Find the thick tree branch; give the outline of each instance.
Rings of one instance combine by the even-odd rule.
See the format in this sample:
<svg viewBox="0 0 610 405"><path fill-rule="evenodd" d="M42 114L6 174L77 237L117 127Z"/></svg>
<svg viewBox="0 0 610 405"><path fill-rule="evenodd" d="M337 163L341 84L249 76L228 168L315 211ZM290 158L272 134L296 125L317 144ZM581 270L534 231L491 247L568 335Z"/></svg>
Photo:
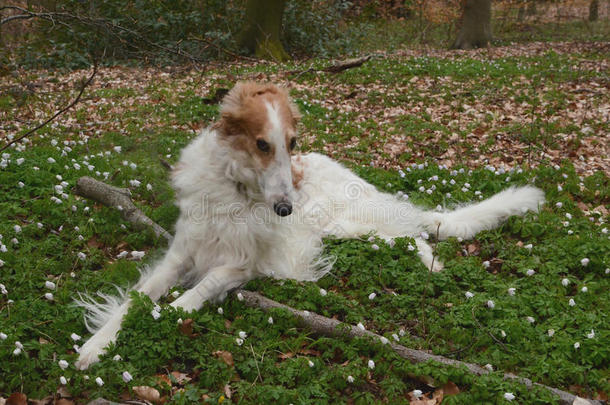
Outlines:
<svg viewBox="0 0 610 405"><path fill-rule="evenodd" d="M78 103L85 89L92 81L97 72L97 62L95 62L92 73L86 81L84 81L76 98L69 104L65 107L59 110L52 116L45 121L18 137L12 140L5 145L1 149L0 147L0 152L6 149L12 145L16 143L21 141L33 133L42 128L52 121L60 115L70 109Z"/></svg>
<svg viewBox="0 0 610 405"><path fill-rule="evenodd" d="M133 203L131 197L131 192L127 189L111 186L90 177L85 176L78 179L75 190L76 194L99 202L109 207L119 209L123 218L127 221L141 228L146 226L151 227L157 236L161 236L171 242L173 236L163 228L148 217L138 208Z"/></svg>
<svg viewBox="0 0 610 405"><path fill-rule="evenodd" d="M238 289L235 293L240 295L246 305L266 311L277 308L286 310L299 319L301 323L318 335L353 338L360 337L368 337L378 341L386 339L377 334L312 312L299 310L267 298L256 292ZM77 194L92 199L110 207L123 207L123 216L127 221L137 224L145 224L153 227L156 233L171 241L171 235L166 231L147 217L132 204L128 190L114 187L88 177L81 177L77 182ZM466 368L470 373L480 376L491 373L486 369L474 364L451 359L422 351L408 348L400 344L388 343L389 347L401 357L413 363L433 361L450 366ZM570 393L551 387L533 382L529 379L506 373L504 379L518 382L530 388L538 387L551 391L559 397L560 404L565 405L579 404L603 405L601 401L580 398ZM125 216L125 206L132 206L138 211L138 215ZM157 233L159 229L163 232Z"/></svg>

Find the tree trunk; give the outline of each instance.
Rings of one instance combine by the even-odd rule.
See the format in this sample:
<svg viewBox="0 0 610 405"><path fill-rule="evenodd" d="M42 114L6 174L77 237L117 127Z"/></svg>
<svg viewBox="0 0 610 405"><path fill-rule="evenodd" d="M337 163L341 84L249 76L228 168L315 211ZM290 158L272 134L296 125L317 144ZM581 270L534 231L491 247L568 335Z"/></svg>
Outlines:
<svg viewBox="0 0 610 405"><path fill-rule="evenodd" d="M281 26L286 0L247 0L246 10L245 24L238 38L239 45L258 57L266 59L272 59L280 61L289 59L289 56L284 49L280 39Z"/></svg>
<svg viewBox="0 0 610 405"><path fill-rule="evenodd" d="M456 39L451 48L454 49L469 49L487 46L492 39L491 20L491 0L463 0L463 10L461 20L461 27Z"/></svg>
<svg viewBox="0 0 610 405"><path fill-rule="evenodd" d="M589 7L589 14L588 21L593 22L598 20L599 2L598 0L592 0Z"/></svg>

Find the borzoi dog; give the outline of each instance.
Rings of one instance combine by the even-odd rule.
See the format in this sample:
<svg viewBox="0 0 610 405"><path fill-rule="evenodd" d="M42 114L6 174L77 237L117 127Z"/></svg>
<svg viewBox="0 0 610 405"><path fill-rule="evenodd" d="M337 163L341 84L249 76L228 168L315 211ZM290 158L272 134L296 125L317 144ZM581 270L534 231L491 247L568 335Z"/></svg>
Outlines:
<svg viewBox="0 0 610 405"><path fill-rule="evenodd" d="M134 289L156 301L178 282L191 287L170 305L190 311L199 309L206 300L223 300L229 291L257 277L267 276L300 280L316 280L331 269L334 259L322 255L322 238L331 235L341 238L355 238L371 233L387 240L395 237L408 236L414 237L422 262L433 271L440 271L443 264L434 259L432 249L422 236L426 231L442 239L452 236L471 238L479 231L493 228L509 216L537 210L544 200L543 191L533 187L510 188L479 203L465 206L449 212L432 212L423 210L395 196L381 192L340 164L321 154L293 154L297 140L297 123L301 115L285 90L270 84L239 83L224 97L219 121L203 131L184 149L172 175L180 213L173 242L162 260L143 274ZM87 298L79 303L87 308L86 324L95 334L82 346L76 366L83 370L97 361L109 343L114 341L129 306L129 298L104 296L105 302L99 303Z"/></svg>

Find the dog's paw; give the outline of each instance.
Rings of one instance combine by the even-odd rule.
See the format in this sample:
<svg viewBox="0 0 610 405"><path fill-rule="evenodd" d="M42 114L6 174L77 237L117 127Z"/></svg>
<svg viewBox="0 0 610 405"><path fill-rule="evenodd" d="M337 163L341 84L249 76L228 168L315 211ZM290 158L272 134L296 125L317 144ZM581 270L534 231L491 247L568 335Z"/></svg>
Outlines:
<svg viewBox="0 0 610 405"><path fill-rule="evenodd" d="M79 357L74 366L79 370L85 370L91 365L99 361L99 357L105 352L104 347L90 340L80 349L79 353Z"/></svg>
<svg viewBox="0 0 610 405"><path fill-rule="evenodd" d="M195 300L194 298L190 296L188 291L181 296L169 305L175 309L180 308L186 312L190 312L194 311L198 309L198 305L197 305L199 301Z"/></svg>

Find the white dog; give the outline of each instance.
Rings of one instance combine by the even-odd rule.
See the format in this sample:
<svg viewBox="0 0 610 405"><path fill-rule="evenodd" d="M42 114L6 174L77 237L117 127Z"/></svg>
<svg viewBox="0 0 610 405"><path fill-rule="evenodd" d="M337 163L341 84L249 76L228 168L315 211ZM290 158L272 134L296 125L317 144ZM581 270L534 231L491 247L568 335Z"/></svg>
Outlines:
<svg viewBox="0 0 610 405"><path fill-rule="evenodd" d="M174 239L164 258L149 271L144 273L134 288L156 301L178 282L191 287L170 305L189 311L196 310L207 300L222 300L229 291L257 277L267 276L303 280L316 280L331 269L334 259L322 256L322 237L332 235L341 238L355 238L372 232L385 239L403 236L414 237L423 263L433 271L442 270L442 264L433 258L432 249L420 235L425 232L444 238L451 236L470 238L481 230L493 228L509 216L537 209L544 200L543 191L533 187L510 188L482 202L443 213L422 210L392 195L380 192L340 164L321 154L293 155L297 137L296 128L300 114L284 89L271 85L239 83L223 99L220 121L204 131L185 148L173 173L173 180L180 212ZM105 302L97 303L90 299L79 302L88 310L87 326L96 332L81 348L77 368L84 369L97 361L107 345L115 340L123 317L128 312L129 300L123 297L104 296Z"/></svg>

